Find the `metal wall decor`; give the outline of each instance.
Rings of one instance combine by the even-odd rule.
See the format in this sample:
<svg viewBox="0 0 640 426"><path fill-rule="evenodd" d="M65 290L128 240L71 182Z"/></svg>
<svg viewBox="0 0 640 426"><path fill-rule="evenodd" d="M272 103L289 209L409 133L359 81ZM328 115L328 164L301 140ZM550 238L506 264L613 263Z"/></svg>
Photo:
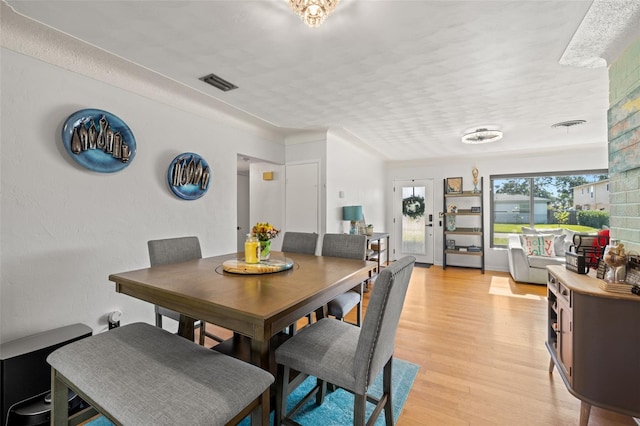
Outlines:
<svg viewBox="0 0 640 426"><path fill-rule="evenodd" d="M134 159L136 152L136 144L134 136L129 127L118 117L106 111L95 109L84 109L76 112L67 118L62 130L62 140L66 150L76 162L90 170L103 173L109 173L121 170L129 165Z"/></svg>
<svg viewBox="0 0 640 426"><path fill-rule="evenodd" d="M173 193L180 198L187 200L194 200L203 196L207 191L210 183L211 171L207 162L196 153L187 152L181 154L174 158L169 167L167 176L169 185Z"/></svg>

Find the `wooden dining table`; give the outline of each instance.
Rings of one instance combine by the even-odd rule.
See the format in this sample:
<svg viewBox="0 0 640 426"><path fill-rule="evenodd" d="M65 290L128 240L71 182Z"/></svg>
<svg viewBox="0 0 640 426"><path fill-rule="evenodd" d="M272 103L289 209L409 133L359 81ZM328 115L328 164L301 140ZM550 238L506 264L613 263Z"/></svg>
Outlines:
<svg viewBox="0 0 640 426"><path fill-rule="evenodd" d="M144 301L180 312L181 316L178 333L192 340L194 318L234 331L237 335L246 336L250 342L250 362L268 370L270 342L274 336L305 315L319 309L337 296L366 281L378 264L370 261L292 253L272 252L271 256L293 260L293 268L281 272L258 274L242 274L226 272L222 267L223 262L243 257L242 252L152 267L109 275L109 280L114 282L116 291Z"/></svg>

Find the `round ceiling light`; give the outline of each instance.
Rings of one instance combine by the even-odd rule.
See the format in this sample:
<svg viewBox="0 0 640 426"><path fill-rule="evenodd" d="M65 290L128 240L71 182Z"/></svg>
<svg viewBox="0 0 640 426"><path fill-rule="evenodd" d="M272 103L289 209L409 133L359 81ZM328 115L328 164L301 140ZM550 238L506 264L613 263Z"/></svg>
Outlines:
<svg viewBox="0 0 640 426"><path fill-rule="evenodd" d="M499 130L490 130L486 128L481 128L474 131L465 134L462 138L462 142L468 144L481 144L493 142L500 140L503 136L503 132Z"/></svg>
<svg viewBox="0 0 640 426"><path fill-rule="evenodd" d="M578 125L585 124L587 120L583 120L580 119L576 120L570 120L556 123L550 126L553 128L562 127L570 127Z"/></svg>

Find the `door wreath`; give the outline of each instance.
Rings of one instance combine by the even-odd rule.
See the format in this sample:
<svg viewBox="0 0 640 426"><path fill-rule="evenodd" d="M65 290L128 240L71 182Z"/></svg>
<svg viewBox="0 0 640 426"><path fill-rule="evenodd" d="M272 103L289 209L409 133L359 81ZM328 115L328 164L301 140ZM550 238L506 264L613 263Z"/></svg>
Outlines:
<svg viewBox="0 0 640 426"><path fill-rule="evenodd" d="M413 195L402 200L403 215L412 219L416 219L422 217L425 211L425 206L424 197L420 196Z"/></svg>

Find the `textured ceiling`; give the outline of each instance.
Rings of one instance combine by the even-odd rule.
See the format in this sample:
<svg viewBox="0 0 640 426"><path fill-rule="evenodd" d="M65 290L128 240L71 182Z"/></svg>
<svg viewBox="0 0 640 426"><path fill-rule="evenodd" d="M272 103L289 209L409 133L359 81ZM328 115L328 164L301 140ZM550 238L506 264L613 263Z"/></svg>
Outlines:
<svg viewBox="0 0 640 426"><path fill-rule="evenodd" d="M578 148L607 144L608 68L576 68L558 63L590 7L592 1L403 1L343 0L319 29L310 29L288 9L287 0L234 1L109 1L7 0L16 11L168 77L278 127L292 131L334 129L353 136L389 160L415 160L457 156L474 156L541 151L570 147ZM493 144L470 146L459 142L463 132L488 125L504 130L504 139ZM198 80L212 72L240 87L224 93ZM550 128L553 123L575 119L586 119L588 124L567 129Z"/></svg>

